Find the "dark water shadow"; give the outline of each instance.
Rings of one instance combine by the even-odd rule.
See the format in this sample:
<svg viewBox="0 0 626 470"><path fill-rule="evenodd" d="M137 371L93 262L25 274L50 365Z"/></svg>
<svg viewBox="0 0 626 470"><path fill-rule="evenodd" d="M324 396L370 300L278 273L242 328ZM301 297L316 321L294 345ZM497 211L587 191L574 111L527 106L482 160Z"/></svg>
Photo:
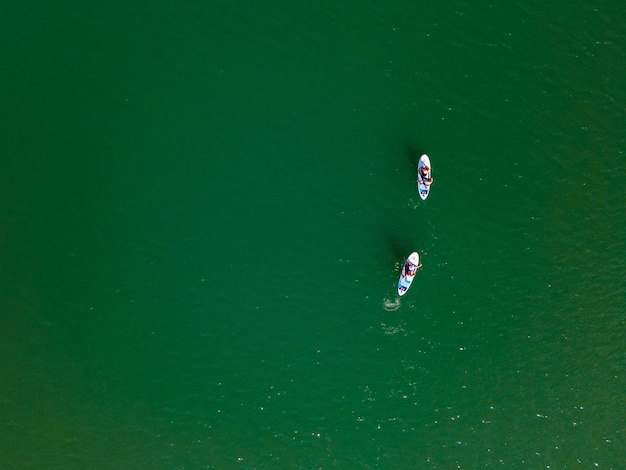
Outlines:
<svg viewBox="0 0 626 470"><path fill-rule="evenodd" d="M406 147L405 155L411 167L413 175L416 175L417 173L419 159L425 152L421 145L413 143L408 143Z"/></svg>
<svg viewBox="0 0 626 470"><path fill-rule="evenodd" d="M407 238L391 232L387 232L385 236L388 248L394 262L400 263L404 261L408 255L414 250L411 246L410 242Z"/></svg>

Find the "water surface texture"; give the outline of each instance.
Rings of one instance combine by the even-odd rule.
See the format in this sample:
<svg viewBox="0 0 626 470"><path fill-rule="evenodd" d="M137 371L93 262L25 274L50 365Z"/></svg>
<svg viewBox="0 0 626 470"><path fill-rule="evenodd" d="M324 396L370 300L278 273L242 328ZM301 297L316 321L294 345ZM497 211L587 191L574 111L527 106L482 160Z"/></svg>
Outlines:
<svg viewBox="0 0 626 470"><path fill-rule="evenodd" d="M480 5L466 1L299 1L49 2L29 0L4 5L1 16L0 117L0 468L162 468L263 469L288 468L470 469L487 468L621 469L626 463L625 373L626 133L626 7L619 1L514 1ZM403 258L417 250L424 264L408 293L400 299L395 289ZM423 152L430 155L435 180L428 200L420 201L415 184L417 160Z"/></svg>

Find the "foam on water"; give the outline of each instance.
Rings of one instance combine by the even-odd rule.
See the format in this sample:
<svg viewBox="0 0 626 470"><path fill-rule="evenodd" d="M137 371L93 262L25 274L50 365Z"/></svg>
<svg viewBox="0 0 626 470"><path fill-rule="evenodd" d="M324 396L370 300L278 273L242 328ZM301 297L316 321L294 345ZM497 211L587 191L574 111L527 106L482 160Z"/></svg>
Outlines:
<svg viewBox="0 0 626 470"><path fill-rule="evenodd" d="M395 311L399 309L401 305L401 299L398 295L396 297L392 299L388 298L384 298L383 301L383 308L387 311Z"/></svg>

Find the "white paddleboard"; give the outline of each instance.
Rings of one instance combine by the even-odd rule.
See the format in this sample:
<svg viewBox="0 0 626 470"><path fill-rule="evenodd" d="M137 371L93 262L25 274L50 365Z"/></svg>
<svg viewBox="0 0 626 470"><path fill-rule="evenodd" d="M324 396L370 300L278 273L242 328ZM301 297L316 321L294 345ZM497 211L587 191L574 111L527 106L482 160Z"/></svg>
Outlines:
<svg viewBox="0 0 626 470"><path fill-rule="evenodd" d="M420 267L420 261L419 256L417 252L412 252L409 256L405 261L398 284L398 294L402 296L407 292L412 283L418 268Z"/></svg>
<svg viewBox="0 0 626 470"><path fill-rule="evenodd" d="M424 166L430 168L427 175L427 179L432 179L432 169L429 158L425 153L420 158L418 164L417 180L418 186L418 192L422 200L424 200L428 197L430 190L430 184L425 184L424 178L422 177L421 170Z"/></svg>

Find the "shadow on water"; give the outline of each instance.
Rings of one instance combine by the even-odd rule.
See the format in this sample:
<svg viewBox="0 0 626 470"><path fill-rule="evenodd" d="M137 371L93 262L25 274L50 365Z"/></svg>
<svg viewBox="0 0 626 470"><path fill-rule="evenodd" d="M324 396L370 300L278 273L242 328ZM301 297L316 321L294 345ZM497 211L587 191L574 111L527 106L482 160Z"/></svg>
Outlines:
<svg viewBox="0 0 626 470"><path fill-rule="evenodd" d="M387 231L385 235L389 253L393 260L395 271L392 291L385 295L382 300L382 306L386 311L390 312L398 310L402 306L401 299L396 290L399 273L406 257L414 250L409 238L399 235L395 232ZM405 331L398 326L388 325L386 320L381 324L385 334L394 334Z"/></svg>
<svg viewBox="0 0 626 470"><path fill-rule="evenodd" d="M405 155L409 162L412 169L412 174L417 175L418 164L419 158L426 152L422 149L421 145L417 144L410 143L406 145L406 150Z"/></svg>
<svg viewBox="0 0 626 470"><path fill-rule="evenodd" d="M386 235L386 239L389 250L393 257L394 262L401 264L412 251L414 251L414 248L411 248L411 244L408 239L405 239L395 233L387 232Z"/></svg>

